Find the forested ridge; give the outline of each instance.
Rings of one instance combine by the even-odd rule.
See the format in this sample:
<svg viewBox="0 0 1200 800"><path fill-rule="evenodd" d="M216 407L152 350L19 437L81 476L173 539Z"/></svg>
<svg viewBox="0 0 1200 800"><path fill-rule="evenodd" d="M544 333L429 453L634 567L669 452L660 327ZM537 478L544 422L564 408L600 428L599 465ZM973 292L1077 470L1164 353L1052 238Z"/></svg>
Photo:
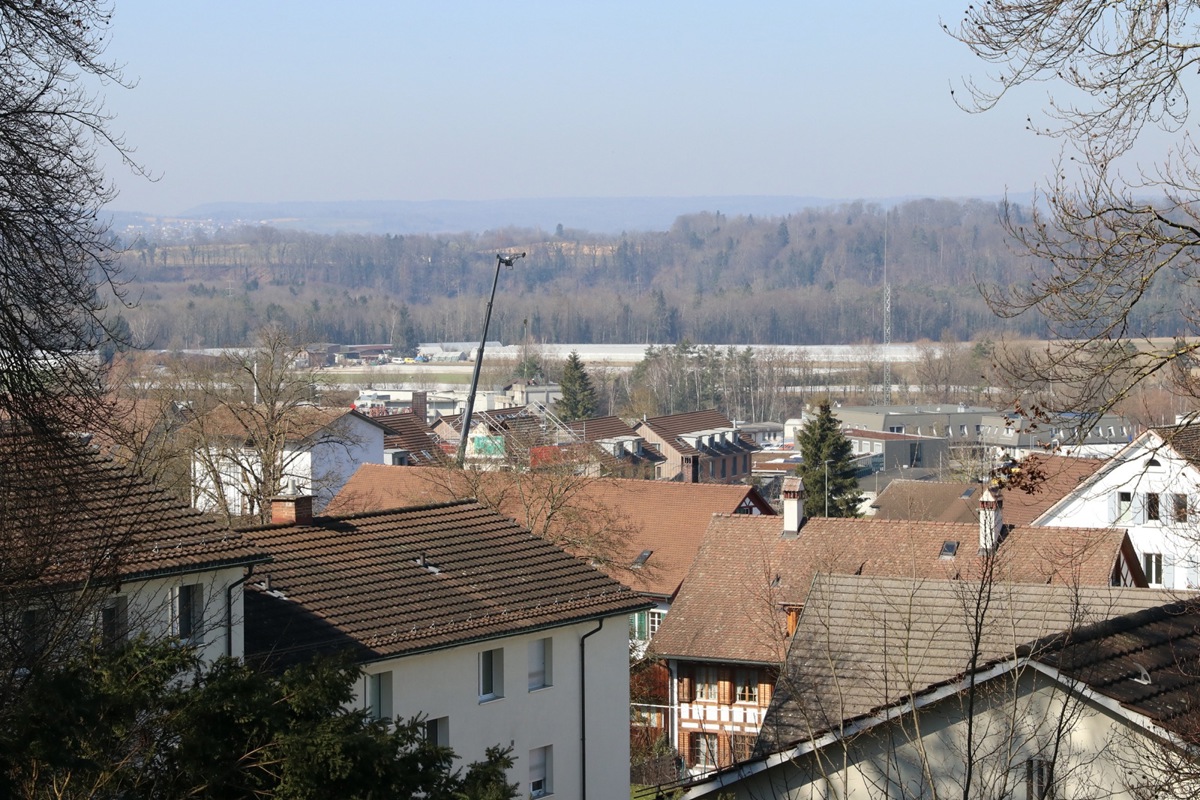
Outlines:
<svg viewBox="0 0 1200 800"><path fill-rule="evenodd" d="M552 233L511 228L479 234L398 236L312 233L251 225L210 234L197 231L128 241L121 262L134 308L121 310L136 346L166 348L241 345L265 322L281 322L309 340L349 343L471 340L476 336L498 249L526 250L529 257L502 274L490 337L510 343L524 338L552 342L698 342L764 345L882 342L885 262L892 293L893 341L968 340L1007 331L1038 336L1043 324L1031 316L1008 321L995 317L980 295L978 284L1008 286L1038 267L1013 247L1000 221L1000 206L982 201L917 200L888 209L864 203L801 211L782 218L728 217L718 212L683 216L667 231L610 236L560 228Z"/></svg>

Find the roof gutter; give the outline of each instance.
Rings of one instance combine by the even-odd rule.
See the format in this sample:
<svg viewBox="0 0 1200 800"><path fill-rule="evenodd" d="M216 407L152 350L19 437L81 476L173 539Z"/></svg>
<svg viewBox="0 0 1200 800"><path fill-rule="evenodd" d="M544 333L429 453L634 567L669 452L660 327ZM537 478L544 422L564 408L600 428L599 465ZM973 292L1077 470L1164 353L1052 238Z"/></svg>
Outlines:
<svg viewBox="0 0 1200 800"><path fill-rule="evenodd" d="M586 800L587 787L586 746L586 686L585 663L585 645L588 638L597 633L603 628L605 618L601 617L598 621L597 627L582 636L580 640L580 703L581 717L580 754L581 758L580 765L581 782L580 787L580 800Z"/></svg>

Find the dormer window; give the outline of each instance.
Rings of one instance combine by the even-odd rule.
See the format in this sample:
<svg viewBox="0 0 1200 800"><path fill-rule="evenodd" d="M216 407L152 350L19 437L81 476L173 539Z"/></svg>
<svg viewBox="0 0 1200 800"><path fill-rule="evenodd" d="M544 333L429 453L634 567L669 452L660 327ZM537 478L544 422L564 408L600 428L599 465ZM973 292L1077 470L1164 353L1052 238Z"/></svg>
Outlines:
<svg viewBox="0 0 1200 800"><path fill-rule="evenodd" d="M960 542L947 540L943 544L939 557L942 559L951 559L955 557Z"/></svg>
<svg viewBox="0 0 1200 800"><path fill-rule="evenodd" d="M650 549L645 549L637 556L631 566L632 569L641 569L647 562L653 553L654 551Z"/></svg>

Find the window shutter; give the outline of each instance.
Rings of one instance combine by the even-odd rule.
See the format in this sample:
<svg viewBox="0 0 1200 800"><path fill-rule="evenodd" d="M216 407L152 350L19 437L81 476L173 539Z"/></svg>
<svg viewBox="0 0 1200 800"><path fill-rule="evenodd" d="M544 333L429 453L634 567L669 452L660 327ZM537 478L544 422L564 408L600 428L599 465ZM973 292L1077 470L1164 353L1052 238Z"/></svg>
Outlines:
<svg viewBox="0 0 1200 800"><path fill-rule="evenodd" d="M680 668L678 683L678 698L679 702L685 702L689 703L694 701L695 697L694 673L691 667Z"/></svg>
<svg viewBox="0 0 1200 800"><path fill-rule="evenodd" d="M1118 523L1119 519L1119 508L1118 497L1119 495L1117 491L1110 492L1109 501L1109 519L1114 524Z"/></svg>
<svg viewBox="0 0 1200 800"><path fill-rule="evenodd" d="M724 767L732 764L732 757L730 739L729 735L721 732L718 736L718 747L717 751L718 767Z"/></svg>
<svg viewBox="0 0 1200 800"><path fill-rule="evenodd" d="M718 674L718 703L724 705L731 705L733 702L732 684L730 670L726 668L721 668Z"/></svg>
<svg viewBox="0 0 1200 800"><path fill-rule="evenodd" d="M1133 512L1133 519L1136 524L1144 524L1146 520L1145 513L1145 495L1142 493L1135 493L1133 500L1134 507Z"/></svg>
<svg viewBox="0 0 1200 800"><path fill-rule="evenodd" d="M764 707L769 706L772 698L773 684L768 680L760 680L758 695L758 705Z"/></svg>
<svg viewBox="0 0 1200 800"><path fill-rule="evenodd" d="M1168 589L1175 589L1175 565L1172 553L1164 553L1162 557L1163 561L1163 586Z"/></svg>

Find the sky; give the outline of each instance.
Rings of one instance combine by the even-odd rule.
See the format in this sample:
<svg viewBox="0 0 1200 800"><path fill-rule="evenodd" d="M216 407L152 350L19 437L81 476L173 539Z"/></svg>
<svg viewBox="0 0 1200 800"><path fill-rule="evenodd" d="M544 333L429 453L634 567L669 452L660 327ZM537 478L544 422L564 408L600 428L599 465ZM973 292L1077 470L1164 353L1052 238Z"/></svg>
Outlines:
<svg viewBox="0 0 1200 800"><path fill-rule="evenodd" d="M207 202L241 202L775 195L855 199L919 196L988 197L1029 191L1051 171L1058 144L1025 131L1025 119L1045 106L1045 89L1025 90L986 114L968 114L955 105L950 91L966 77L986 77L986 67L940 29L961 19L963 0L731 2L688 0L577 2L428 2L359 0L345 3L206 0L116 0L107 54L136 86L104 88L105 104L153 182L106 158L108 174L120 193L112 209L172 215Z"/></svg>

